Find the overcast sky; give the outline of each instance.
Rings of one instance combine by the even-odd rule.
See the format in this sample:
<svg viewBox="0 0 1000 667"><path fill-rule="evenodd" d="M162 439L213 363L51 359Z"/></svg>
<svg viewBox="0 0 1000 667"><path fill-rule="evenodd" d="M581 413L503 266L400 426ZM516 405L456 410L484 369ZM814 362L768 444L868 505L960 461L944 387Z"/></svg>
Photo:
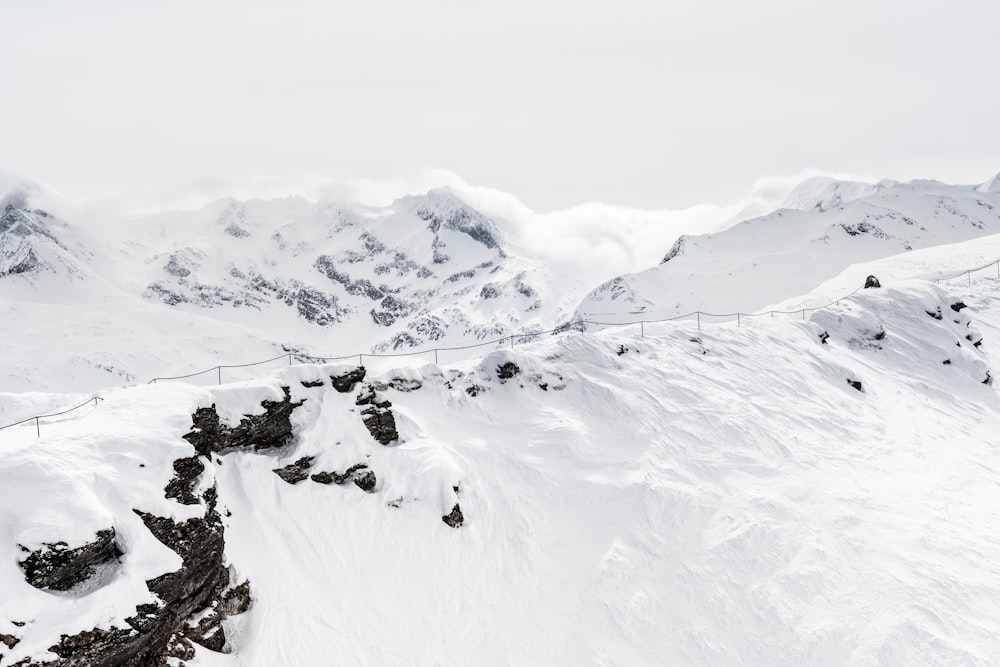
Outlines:
<svg viewBox="0 0 1000 667"><path fill-rule="evenodd" d="M70 197L113 196L150 199L246 192L247 183L288 188L321 178L394 178L430 168L452 170L468 182L508 191L541 212L593 200L648 209L730 202L745 194L763 175L791 175L807 169L901 179L929 177L952 182L981 182L1000 170L1000 4L994 1L856 0L774 0L710 2L471 1L337 2L1 0L0 166L46 183Z"/></svg>

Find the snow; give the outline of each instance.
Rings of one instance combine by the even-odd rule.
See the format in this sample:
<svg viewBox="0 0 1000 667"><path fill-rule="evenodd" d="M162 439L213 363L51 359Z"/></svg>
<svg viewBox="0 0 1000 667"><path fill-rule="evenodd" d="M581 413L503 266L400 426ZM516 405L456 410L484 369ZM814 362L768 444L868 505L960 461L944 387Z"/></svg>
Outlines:
<svg viewBox="0 0 1000 667"><path fill-rule="evenodd" d="M971 288L912 281L866 291L803 322L759 319L746 326L672 324L558 337L445 367L411 361L379 368L371 379L393 404L402 443L383 448L364 430L352 395L299 384L343 370L345 365L285 367L260 380L205 390L176 382L111 391L95 412L46 427L40 441L30 432L0 432L3 543L1 619L30 620L10 660L42 650L55 634L115 623L149 597L141 582L178 564L142 527L131 507L180 518L193 510L162 498L172 458L192 453L183 439L195 407L216 403L232 421L290 385L295 400L308 399L294 415L295 443L275 455L229 452L210 465L226 517L227 558L238 579L250 579L255 605L228 623L232 654L198 653L197 665L350 664L396 665L499 664L992 664L1000 657L1000 576L995 565L1000 457L991 444L1000 425L1000 404L994 387L982 383L1000 322L994 281L983 278ZM102 588L74 600L31 589L17 571L14 544L81 540L112 523L128 548L122 567ZM338 470L365 461L380 479L373 495L349 485L287 484L271 471L304 456L316 456L314 470ZM459 501L467 522L454 530L439 519ZM521 372L502 382L495 369L516 362ZM977 350L963 335L979 330L986 340ZM961 299L970 306L958 314L949 307Z"/></svg>
<svg viewBox="0 0 1000 667"><path fill-rule="evenodd" d="M226 276L225 261L275 261L288 277L307 275L294 258L378 220L381 238L415 257L429 253L424 225L409 214L427 204L454 213L462 202L442 191L373 210L326 208L301 200L222 202L188 217L163 216L155 240L98 248L79 281L57 271L16 283L4 282L0 424L63 410L99 395L103 400L58 417L0 431L0 632L21 639L0 660L45 659L60 635L123 624L139 604L155 601L144 582L179 567L180 558L153 537L133 509L182 520L205 511L163 497L175 460L195 454L184 436L196 408L214 405L223 423L235 425L291 392L294 441L274 453L232 451L209 458L199 487L217 485L232 581L250 581L252 609L226 621L227 654L202 650L187 664L214 667L290 664L425 665L737 665L987 665L1000 663L999 494L1000 397L992 383L1000 331L1000 218L990 189L930 182L862 184L814 180L796 190L784 209L710 236L688 238L683 255L591 294L579 310L619 324L692 309L807 311L793 317L717 318L609 327L459 351L361 360L379 401L391 401L400 440L384 447L367 432L355 395L331 389L329 378L357 368L353 359L288 366L288 342L321 354L357 352L375 326L320 329L289 320L283 303L241 311L165 306L135 297L178 246L198 249L203 279ZM574 275L522 253L520 232L497 221L497 236L515 250L496 273L461 282L441 298L472 326L539 326L569 315L601 275ZM112 526L125 557L65 594L32 588L16 563L25 552L59 540L78 547ZM272 471L309 455L314 473L366 464L379 481L370 495L352 484L286 483ZM538 313L510 294L491 303L476 296L484 283L515 287L520 279L538 291ZM492 250L451 228L446 250L473 267ZM145 380L273 356L271 363L174 381ZM875 218L887 237L832 233ZM440 520L458 503L466 520L457 530ZM120 283L97 270L118 252ZM80 230L68 228L66 248L86 246ZM882 280L881 289L858 289L870 273ZM286 249L267 252L277 229ZM509 363L520 370L507 379L497 371ZM251 234L223 236L231 223Z"/></svg>
<svg viewBox="0 0 1000 667"><path fill-rule="evenodd" d="M816 193L816 183L806 182L798 203L807 210L781 209L714 234L684 237L679 253L657 266L638 273L622 275L595 289L583 299L576 312L579 318L615 322L662 319L697 311L717 313L750 313L771 309L767 306L808 293L850 266L928 248L969 241L1000 233L1000 197L995 193L985 193L968 186L950 186L931 181L904 183L884 182L872 187L870 194L855 192L859 184L818 182L827 190ZM820 203L841 191L851 193L831 208L807 204L818 196ZM864 275L859 281L833 298L838 298L864 284Z"/></svg>

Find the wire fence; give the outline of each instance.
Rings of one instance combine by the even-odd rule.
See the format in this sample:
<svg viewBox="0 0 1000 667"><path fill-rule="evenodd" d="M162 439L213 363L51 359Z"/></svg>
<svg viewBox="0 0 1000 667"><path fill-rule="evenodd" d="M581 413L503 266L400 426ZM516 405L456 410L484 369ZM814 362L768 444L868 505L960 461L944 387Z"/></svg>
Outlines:
<svg viewBox="0 0 1000 667"><path fill-rule="evenodd" d="M36 437L40 437L40 421L44 419L61 416L77 410L91 404L96 408L99 402L104 400L101 396L96 395L79 404L61 411L42 415L38 415L24 419L20 421L5 425L0 427L0 431L6 429L33 422L36 427Z"/></svg>
<svg viewBox="0 0 1000 667"><path fill-rule="evenodd" d="M248 368L286 360L289 366L298 364L325 363L357 359L359 364L363 366L365 357L374 358L396 358L426 355L433 355L435 363L439 363L440 352L461 351L490 346L501 347L509 344L512 350L517 343L527 343L541 336L558 334L570 331L585 331L587 325L611 327L640 325L640 335L644 336L646 325L694 319L700 331L704 319L714 319L714 323L736 322L737 326L742 326L743 322L752 318L801 315L801 319L805 321L807 313L825 309L837 305L863 290L864 285L843 296L823 305L792 310L770 310L751 313L712 313L699 310L666 318L646 319L612 322L584 319L569 322L548 330L524 332L468 345L439 347L408 352L378 353L371 352L334 356L316 356L292 351L264 360L240 364L221 364L198 372L175 376L154 377L146 383L153 384L162 381L184 380L215 373L218 384L223 383L222 370L228 369ZM36 435L40 437L40 420L63 415L93 403L95 407L103 398L95 395L83 403L60 412L30 417L11 424L0 426L1 430L35 421ZM1000 280L1000 259L979 266L936 278L935 283L967 277L969 287L973 273L994 267Z"/></svg>
<svg viewBox="0 0 1000 667"><path fill-rule="evenodd" d="M396 358L426 355L438 363L441 352L462 351L485 347L502 347L509 344L512 349L516 344L529 342L541 336L563 333L570 331L585 331L588 325L607 327L631 326L640 325L640 335L644 336L646 325L694 319L699 331L703 323L721 323L734 321L740 327L743 322L754 318L782 316L800 316L804 321L808 313L832 307L853 296L864 289L863 285L853 291L826 304L792 310L769 310L750 313L737 312L729 313L713 313L699 310L664 318L653 318L623 321L604 321L580 318L548 330L523 332L463 346L445 346L405 352L382 353L366 352L347 355L315 356L297 352L290 352L262 361L240 364L220 365L185 375L152 378L148 384L160 381L182 380L215 373L218 384L222 384L222 370L227 369L246 368L286 360L289 366L299 363L324 363L357 359L360 366L364 364L364 358ZM996 266L997 275L1000 279L1000 258L983 265L958 272L952 275L938 277L935 282L967 276L970 287L972 273Z"/></svg>

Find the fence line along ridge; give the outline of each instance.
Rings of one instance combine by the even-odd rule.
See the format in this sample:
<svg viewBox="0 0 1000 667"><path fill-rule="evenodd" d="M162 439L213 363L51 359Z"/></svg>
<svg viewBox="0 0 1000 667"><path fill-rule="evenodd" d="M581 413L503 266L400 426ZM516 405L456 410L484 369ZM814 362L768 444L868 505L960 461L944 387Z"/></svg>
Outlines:
<svg viewBox="0 0 1000 667"><path fill-rule="evenodd" d="M742 318L801 314L804 320L807 312L822 310L838 304L862 291L865 287L859 287L850 293L821 306L797 309L790 311L772 310L753 313L711 313L700 310L667 318L634 320L625 322L606 322L584 319L569 322L549 330L515 334L475 344L443 347L410 352L390 353L361 353L349 355L322 357L295 352L288 352L269 359L241 364L223 364L190 374L175 376L153 377L147 384L163 380L181 380L213 372L217 372L219 385L222 383L222 369L251 367L270 363L287 358L289 365L293 365L293 360L324 363L358 358L359 364L363 364L363 357L388 358L414 356L433 353L437 364L438 352L464 350L500 344L509 341L512 348L518 338L522 341L539 336L566 332L590 324L600 326L630 326L639 324L644 336L644 325L668 322L695 317L699 328L701 324L701 316L736 318L737 326L741 325ZM95 407L103 398L96 395L78 405L60 412L30 417L10 424L0 426L1 430L35 421L36 433L40 437L40 420L63 415L93 403ZM1000 258L979 266L936 278L934 283L966 276L971 287L971 274L996 265L998 279L1000 279Z"/></svg>

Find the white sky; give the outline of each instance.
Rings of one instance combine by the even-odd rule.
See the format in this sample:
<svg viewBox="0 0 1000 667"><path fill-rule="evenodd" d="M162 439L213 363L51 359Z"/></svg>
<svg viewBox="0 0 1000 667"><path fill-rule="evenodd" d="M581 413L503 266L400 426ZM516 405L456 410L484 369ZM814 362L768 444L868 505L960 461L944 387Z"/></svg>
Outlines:
<svg viewBox="0 0 1000 667"><path fill-rule="evenodd" d="M1 0L0 166L51 185L68 197L111 196L166 201L188 195L211 197L275 183L286 189L321 178L398 178L428 167L451 170L467 181L512 193L537 210L552 210L591 200L652 209L735 200L765 174L794 174L809 168L900 179L927 177L953 182L982 182L1000 170L1000 3L984 0L900 0L813 2L808 0L552 2L450 0L339 2Z"/></svg>

